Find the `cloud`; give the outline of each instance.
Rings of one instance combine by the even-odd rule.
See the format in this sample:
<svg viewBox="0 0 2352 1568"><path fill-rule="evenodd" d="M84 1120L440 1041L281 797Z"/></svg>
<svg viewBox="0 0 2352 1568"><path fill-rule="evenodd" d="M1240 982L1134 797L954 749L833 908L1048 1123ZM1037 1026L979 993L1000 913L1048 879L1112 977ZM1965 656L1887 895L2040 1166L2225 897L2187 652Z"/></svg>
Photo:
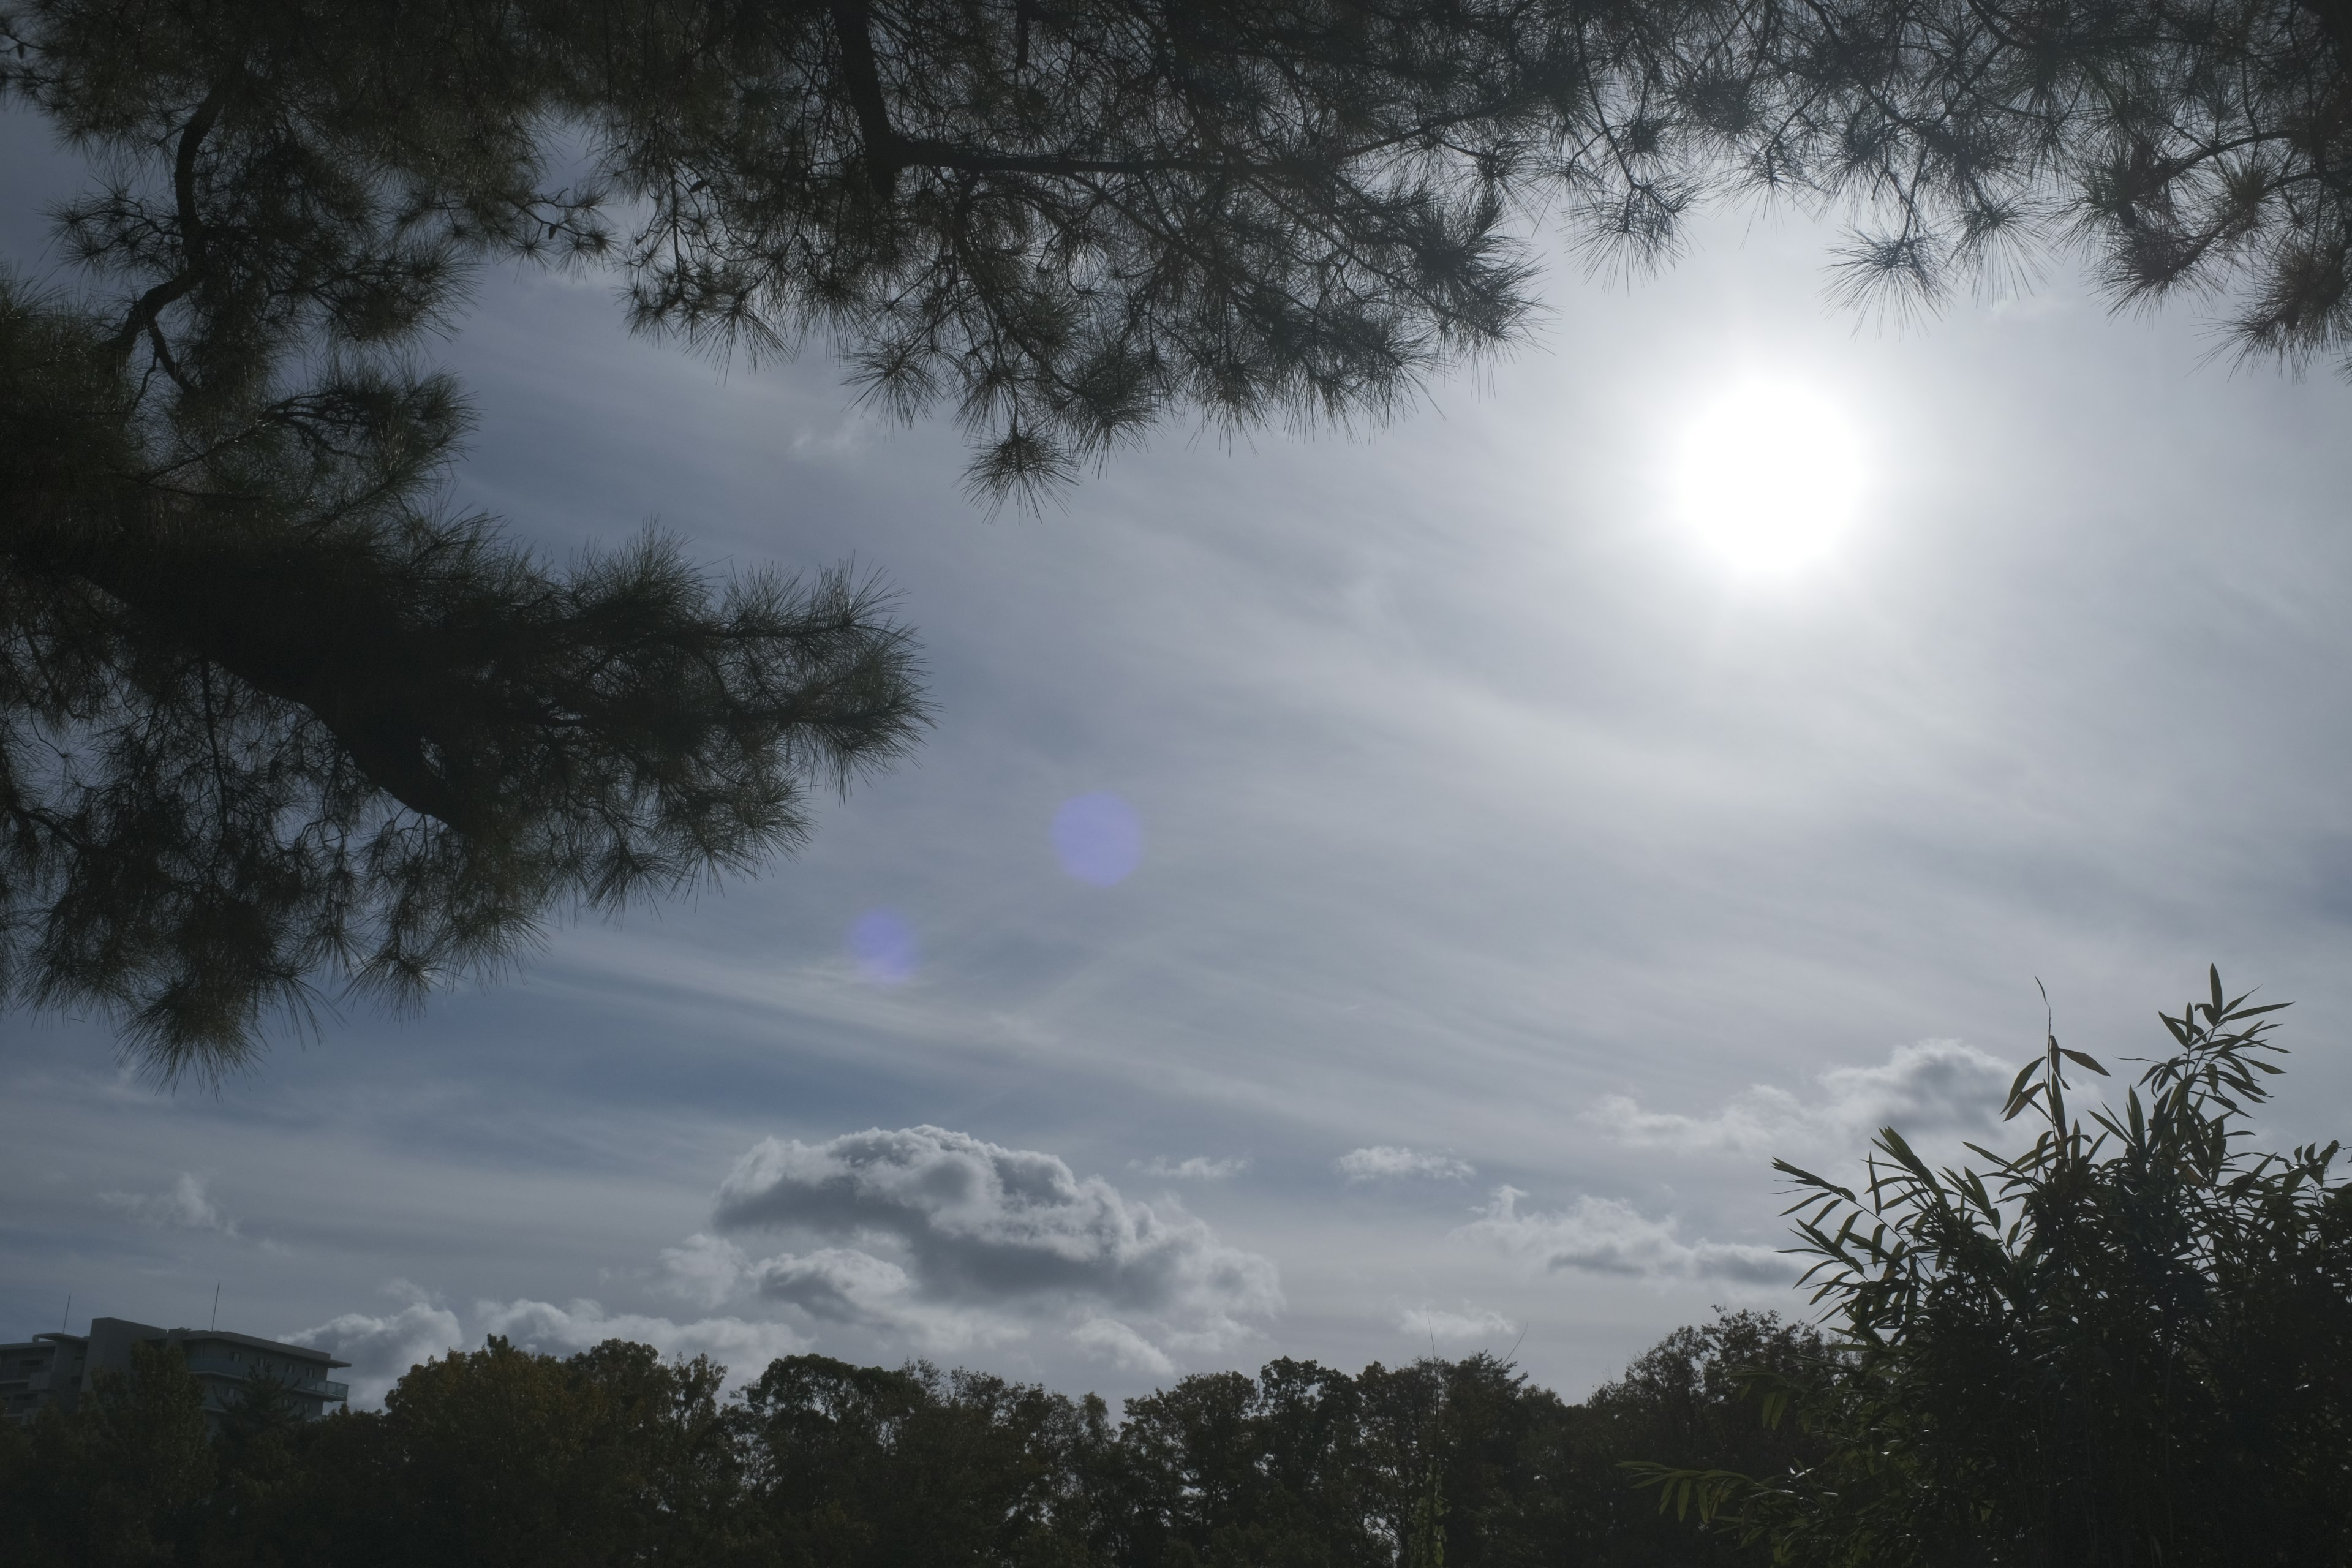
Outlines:
<svg viewBox="0 0 2352 1568"><path fill-rule="evenodd" d="M1519 1324L1496 1311L1466 1304L1459 1311L1426 1307L1406 1309L1396 1321L1400 1330L1415 1337L1444 1341L1491 1338L1519 1333Z"/></svg>
<svg viewBox="0 0 2352 1568"><path fill-rule="evenodd" d="M104 1193L98 1194L100 1203L121 1211L137 1223L152 1227L214 1231L233 1237L240 1235L236 1222L226 1216L208 1194L205 1180L184 1171L171 1190L159 1194Z"/></svg>
<svg viewBox="0 0 2352 1568"><path fill-rule="evenodd" d="M358 1408L380 1405L387 1390L410 1368L430 1357L449 1352L468 1343L457 1315L406 1280L394 1280L383 1290L404 1304L388 1316L350 1312L316 1327L286 1335L288 1342L322 1349L352 1364L344 1376L352 1386L352 1404Z"/></svg>
<svg viewBox="0 0 2352 1568"><path fill-rule="evenodd" d="M1079 1324L1072 1332L1071 1339L1088 1351L1124 1368L1164 1378L1172 1376L1177 1369L1169 1355L1127 1324L1109 1318L1092 1318Z"/></svg>
<svg viewBox="0 0 2352 1568"><path fill-rule="evenodd" d="M816 1321L902 1334L933 1349L1003 1342L1058 1321L1086 1347L1132 1366L1158 1369L1171 1349L1223 1348L1251 1333L1244 1320L1271 1316L1283 1303L1272 1260L1223 1244L1205 1223L1173 1205L1133 1202L1099 1177L1078 1178L1058 1156L997 1146L960 1131L927 1126L887 1131L877 1129L817 1143L766 1139L740 1160L719 1190L714 1221L720 1231L782 1230L823 1244L752 1262L712 1237L696 1238L665 1258L675 1279L711 1286L725 1278Z"/></svg>
<svg viewBox="0 0 2352 1568"><path fill-rule="evenodd" d="M706 1355L728 1367L730 1386L755 1380L776 1357L805 1352L812 1342L786 1323L717 1316L680 1323L667 1318L607 1310L593 1300L577 1299L563 1307L526 1298L504 1303L483 1301L475 1308L486 1334L504 1335L520 1348L546 1354L570 1354L614 1339L646 1344L671 1357Z"/></svg>
<svg viewBox="0 0 2352 1568"><path fill-rule="evenodd" d="M1244 1157L1213 1159L1203 1156L1192 1156L1176 1162L1160 1156L1147 1162L1130 1163L1129 1167L1145 1175L1160 1179L1220 1181L1232 1178L1249 1168L1250 1161Z"/></svg>
<svg viewBox="0 0 2352 1568"><path fill-rule="evenodd" d="M725 1239L698 1233L676 1247L663 1248L659 1255L664 1275L657 1288L667 1293L709 1309L737 1296L751 1268L751 1261L741 1248Z"/></svg>
<svg viewBox="0 0 2352 1568"><path fill-rule="evenodd" d="M404 1280L386 1288L401 1305L387 1313L352 1312L289 1337L353 1362L354 1404L372 1405L419 1361L499 1335L532 1352L564 1355L614 1338L647 1344L670 1356L708 1355L728 1367L730 1385L753 1380L774 1357L810 1350L832 1329L877 1335L927 1352L964 1352L1055 1331L1085 1353L1151 1376L1174 1375L1177 1353L1216 1353L1256 1331L1244 1321L1278 1312L1283 1298L1270 1260L1222 1244L1207 1225L1174 1205L1131 1202L1101 1179L1081 1179L1052 1155L1002 1148L962 1133L925 1126L891 1132L871 1131L815 1144L768 1139L740 1160L718 1194L717 1230L781 1229L809 1237L813 1245L757 1258L729 1236L698 1232L661 1251L654 1289L692 1302L709 1314L687 1320L611 1309L592 1299L479 1300L464 1318ZM734 1300L767 1304L773 1315L733 1315L714 1310Z"/></svg>
<svg viewBox="0 0 2352 1568"><path fill-rule="evenodd" d="M291 1343L315 1346L352 1363L347 1373L353 1407L374 1407L403 1374L428 1359L479 1347L489 1335L504 1335L520 1348L538 1353L569 1354L614 1338L647 1344L669 1356L709 1355L729 1368L730 1386L752 1381L775 1357L807 1350L811 1342L786 1323L716 1316L683 1322L658 1316L609 1312L594 1300L576 1300L565 1306L528 1299L475 1303L470 1333L457 1314L431 1294L404 1280L394 1280L384 1290L403 1304L391 1314L350 1313L284 1337Z"/></svg>
<svg viewBox="0 0 2352 1568"><path fill-rule="evenodd" d="M1023 1337L1026 1330L1013 1316L925 1300L908 1269L895 1262L857 1248L827 1247L802 1255L783 1254L757 1264L750 1272L761 1297L794 1307L816 1321L870 1330L910 1340L928 1352L961 1352L980 1343L991 1345Z"/></svg>
<svg viewBox="0 0 2352 1568"><path fill-rule="evenodd" d="M1400 1147L1372 1146L1352 1150L1334 1162L1335 1168L1351 1183L1384 1178L1411 1177L1458 1180L1475 1175L1475 1167L1458 1159Z"/></svg>
<svg viewBox="0 0 2352 1568"><path fill-rule="evenodd" d="M1508 1185L1497 1187L1481 1217L1455 1234L1492 1246L1517 1259L1549 1270L1573 1270L1653 1279L1714 1279L1757 1285L1787 1283L1799 1274L1791 1261L1770 1247L1706 1241L1686 1243L1678 1238L1675 1220L1651 1220L1622 1202L1581 1195L1565 1213L1520 1213L1517 1203L1528 1194Z"/></svg>
<svg viewBox="0 0 2352 1568"><path fill-rule="evenodd" d="M1884 1065L1834 1068L1816 1076L1822 1095L1811 1104L1775 1086L1751 1086L1708 1117L1647 1111L1628 1096L1609 1096L1584 1117L1621 1143L1685 1152L1723 1152L1755 1154L1800 1146L1856 1146L1883 1126L1895 1125L1909 1134L1990 1131L2013 1070L1976 1047L1954 1040L1930 1040L1897 1047Z"/></svg>

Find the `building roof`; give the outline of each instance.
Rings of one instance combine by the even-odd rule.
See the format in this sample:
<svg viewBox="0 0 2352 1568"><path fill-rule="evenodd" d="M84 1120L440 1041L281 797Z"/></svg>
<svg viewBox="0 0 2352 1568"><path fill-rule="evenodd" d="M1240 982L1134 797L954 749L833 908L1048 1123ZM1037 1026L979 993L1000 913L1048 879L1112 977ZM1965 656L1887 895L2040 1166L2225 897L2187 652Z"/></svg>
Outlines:
<svg viewBox="0 0 2352 1568"><path fill-rule="evenodd" d="M330 1352L310 1347L296 1345L227 1331L179 1329L171 1331L182 1343L223 1342L319 1363L327 1367L345 1367L352 1363L335 1359Z"/></svg>
<svg viewBox="0 0 2352 1568"><path fill-rule="evenodd" d="M352 1363L337 1359L325 1351L223 1330L164 1329L112 1319L140 1331L133 1337L142 1339L173 1339L184 1345L199 1343L222 1343L315 1363L326 1368L347 1367ZM0 1352L31 1350L47 1344L85 1346L89 1336L53 1331L36 1334L30 1341L0 1344Z"/></svg>

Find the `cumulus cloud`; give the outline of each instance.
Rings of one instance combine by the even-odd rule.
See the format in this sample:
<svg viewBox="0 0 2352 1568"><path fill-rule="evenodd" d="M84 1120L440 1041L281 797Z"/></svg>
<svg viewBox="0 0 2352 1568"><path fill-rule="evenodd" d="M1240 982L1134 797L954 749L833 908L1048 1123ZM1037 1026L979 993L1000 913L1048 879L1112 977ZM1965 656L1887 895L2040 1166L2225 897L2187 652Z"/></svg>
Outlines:
<svg viewBox="0 0 2352 1568"><path fill-rule="evenodd" d="M712 1316L686 1321L642 1314L609 1311L593 1300L576 1300L564 1306L528 1299L477 1302L470 1314L472 1329L436 1296L404 1280L394 1280L384 1290L401 1305L388 1313L353 1312L285 1336L288 1342L322 1349L352 1364L341 1376L350 1381L354 1407L380 1406L387 1391L408 1371L428 1359L478 1347L491 1335L504 1336L521 1349L539 1353L567 1355L614 1338L647 1344L667 1355L688 1357L705 1353L729 1368L730 1385L751 1381L776 1357L807 1350L811 1341L786 1323Z"/></svg>
<svg viewBox="0 0 2352 1568"><path fill-rule="evenodd" d="M1398 1329L1409 1334L1439 1342L1492 1338L1519 1333L1519 1324L1495 1310L1465 1304L1459 1311L1425 1306L1404 1310L1397 1321Z"/></svg>
<svg viewBox="0 0 2352 1568"><path fill-rule="evenodd" d="M929 1352L962 1352L976 1344L991 1345L1023 1337L1026 1329L1013 1315L927 1299L913 1274L898 1263L856 1247L826 1247L798 1255L787 1253L761 1261L748 1271L761 1297L793 1307L818 1321L864 1329L908 1340Z"/></svg>
<svg viewBox="0 0 2352 1568"><path fill-rule="evenodd" d="M1163 1378L1173 1376L1176 1369L1170 1356L1131 1327L1112 1318L1094 1318L1082 1321L1072 1332L1073 1340L1091 1352L1123 1368Z"/></svg>
<svg viewBox="0 0 2352 1568"><path fill-rule="evenodd" d="M1750 1245L1681 1240L1675 1219L1653 1220L1622 1202L1583 1195L1560 1213L1521 1212L1517 1205L1526 1194L1508 1185L1497 1187L1479 1218L1455 1234L1493 1247L1516 1259L1549 1270L1574 1270L1654 1279L1718 1280L1758 1285L1788 1283L1800 1272L1790 1260L1772 1248Z"/></svg>
<svg viewBox="0 0 2352 1568"><path fill-rule="evenodd" d="M786 1323L731 1317L711 1317L688 1321L626 1312L610 1312L594 1300L579 1299L564 1306L520 1298L509 1302L479 1302L475 1310L486 1334L503 1335L519 1347L541 1353L568 1354L615 1339L650 1345L666 1355L682 1357L706 1355L729 1368L730 1385L753 1381L774 1358L809 1350L811 1342Z"/></svg>
<svg viewBox="0 0 2352 1568"><path fill-rule="evenodd" d="M133 1222L152 1227L213 1231L233 1237L240 1235L236 1222L226 1215L207 1193L205 1181L192 1173L183 1173L170 1190L153 1194L110 1192L98 1194L100 1202L127 1215Z"/></svg>
<svg viewBox="0 0 2352 1568"><path fill-rule="evenodd" d="M738 1296L751 1269L751 1261L742 1249L728 1240L698 1233L677 1247L661 1249L662 1277L658 1287L665 1292L709 1309Z"/></svg>
<svg viewBox="0 0 2352 1568"><path fill-rule="evenodd" d="M403 1304L389 1314L347 1313L322 1324L284 1336L289 1342L319 1348L352 1363L348 1372L337 1374L349 1380L354 1407L380 1405L385 1393L408 1369L430 1357L447 1353L468 1343L457 1317L429 1294L404 1280L394 1280L383 1290Z"/></svg>
<svg viewBox="0 0 2352 1568"><path fill-rule="evenodd" d="M1226 1180L1246 1170L1250 1163L1247 1158L1212 1159L1204 1156L1192 1156L1176 1162L1160 1156L1147 1162L1130 1163L1130 1167L1148 1176L1161 1179L1212 1181Z"/></svg>
<svg viewBox="0 0 2352 1568"><path fill-rule="evenodd" d="M851 1325L910 1338L931 1349L1004 1342L1058 1321L1081 1346L1127 1365L1158 1371L1173 1365L1167 1352L1229 1346L1251 1332L1244 1321L1277 1312L1283 1301L1272 1261L1222 1243L1205 1223L1173 1205L1131 1201L1101 1178L1079 1178L1058 1156L997 1146L964 1133L926 1126L889 1131L876 1129L816 1143L769 1138L740 1160L719 1191L715 1224L720 1231L773 1230L795 1233L819 1245L753 1261L725 1241L699 1237L665 1261L677 1280L714 1286L723 1279L817 1321Z"/></svg>
<svg viewBox="0 0 2352 1568"><path fill-rule="evenodd" d="M1647 1110L1628 1096L1609 1096L1585 1117L1622 1143L1685 1152L1725 1152L1753 1155L1801 1146L1853 1146L1890 1123L1911 1135L1991 1131L2013 1069L1971 1046L1954 1040L1930 1040L1897 1047L1884 1065L1834 1068L1816 1076L1821 1093L1809 1100L1772 1086L1751 1086L1710 1115L1698 1117Z"/></svg>
<svg viewBox="0 0 2352 1568"><path fill-rule="evenodd" d="M801 1245L761 1258L728 1234L698 1233L661 1251L653 1289L694 1304L706 1315L683 1319L610 1309L594 1300L478 1301L464 1318L415 1287L395 1281L396 1311L351 1313L289 1337L353 1362L354 1404L371 1405L419 1361L500 1334L525 1350L564 1355L614 1338L647 1344L671 1356L708 1355L729 1368L731 1385L754 1379L774 1357L811 1350L833 1330L857 1331L924 1352L954 1353L1055 1332L1087 1355L1156 1377L1174 1375L1177 1355L1219 1353L1255 1331L1247 1322L1279 1311L1283 1300L1272 1261L1222 1243L1207 1225L1173 1204L1135 1203L1100 1178L1080 1178L1055 1156L1000 1147L962 1133L925 1127L862 1132L818 1143L767 1139L740 1160L718 1193L714 1232L785 1231ZM853 1340L845 1353L874 1354Z"/></svg>
<svg viewBox="0 0 2352 1568"><path fill-rule="evenodd" d="M1370 1146L1350 1151L1334 1162L1335 1168L1351 1183L1384 1178L1413 1177L1454 1180L1465 1179L1476 1173L1473 1165L1453 1157L1390 1146Z"/></svg>

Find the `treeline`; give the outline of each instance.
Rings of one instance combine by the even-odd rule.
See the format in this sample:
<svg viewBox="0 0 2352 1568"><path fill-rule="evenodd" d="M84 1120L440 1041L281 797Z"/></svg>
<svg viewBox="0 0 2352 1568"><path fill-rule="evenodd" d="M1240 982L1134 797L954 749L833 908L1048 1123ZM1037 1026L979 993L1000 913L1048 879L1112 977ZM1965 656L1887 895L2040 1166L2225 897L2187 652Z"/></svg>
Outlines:
<svg viewBox="0 0 2352 1568"><path fill-rule="evenodd" d="M500 1342L412 1369L379 1412L307 1423L267 1395L231 1410L209 1435L197 1384L172 1352L152 1352L69 1415L48 1411L27 1431L0 1426L0 1538L12 1565L378 1568L687 1563L722 1568L1624 1568L1771 1563L1777 1568L2304 1568L2352 1563L2352 1191L2336 1142L2260 1151L2248 1121L2282 1069L2273 1014L2209 973L2207 995L2162 1018L2175 1048L2105 1104L2068 1101L2105 1065L2051 1038L2011 1087L2003 1119L2041 1124L2030 1147L2008 1156L1969 1144L1983 1166L1933 1167L1892 1127L1880 1131L1853 1187L1780 1161L1819 1329L1742 1312L1673 1334L1581 1405L1568 1405L1487 1355L1344 1374L1306 1361L1187 1378L1124 1409L984 1375L786 1357L728 1398L720 1368L617 1342L562 1360Z"/></svg>
<svg viewBox="0 0 2352 1568"><path fill-rule="evenodd" d="M1105 1404L970 1371L861 1367L817 1355L782 1358L731 1397L721 1398L722 1368L616 1341L563 1359L529 1352L502 1341L414 1367L377 1411L306 1422L265 1390L206 1426L198 1384L173 1352L144 1351L130 1376L106 1378L84 1407L1 1436L0 1513L21 1568L143 1564L513 1567L654 1563L807 1568L1515 1568L1521 1564L1664 1565L1767 1560L1664 1514L1620 1464L1636 1458L1769 1476L1812 1460L1807 1437L1766 1427L1732 1385L1741 1367L1799 1373L1824 1354L1817 1333L1768 1315L1736 1313L1674 1333L1581 1405L1570 1405L1490 1355L1342 1373L1307 1361L1188 1377L1112 1415Z"/></svg>

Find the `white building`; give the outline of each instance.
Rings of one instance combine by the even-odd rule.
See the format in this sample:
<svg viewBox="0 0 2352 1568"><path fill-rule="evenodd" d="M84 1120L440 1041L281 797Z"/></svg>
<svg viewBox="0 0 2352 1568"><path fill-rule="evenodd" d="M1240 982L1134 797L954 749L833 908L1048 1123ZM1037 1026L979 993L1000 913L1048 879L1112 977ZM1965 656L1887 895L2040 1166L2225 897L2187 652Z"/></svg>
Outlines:
<svg viewBox="0 0 2352 1568"><path fill-rule="evenodd" d="M96 1318L86 1335L42 1332L25 1342L0 1344L0 1415L24 1422L50 1404L70 1412L89 1390L97 1373L130 1371L132 1345L142 1342L178 1349L202 1384L208 1418L228 1408L250 1384L266 1383L282 1389L303 1416L315 1419L347 1403L349 1387L326 1374L348 1364L321 1351L226 1331L159 1328L114 1318Z"/></svg>

